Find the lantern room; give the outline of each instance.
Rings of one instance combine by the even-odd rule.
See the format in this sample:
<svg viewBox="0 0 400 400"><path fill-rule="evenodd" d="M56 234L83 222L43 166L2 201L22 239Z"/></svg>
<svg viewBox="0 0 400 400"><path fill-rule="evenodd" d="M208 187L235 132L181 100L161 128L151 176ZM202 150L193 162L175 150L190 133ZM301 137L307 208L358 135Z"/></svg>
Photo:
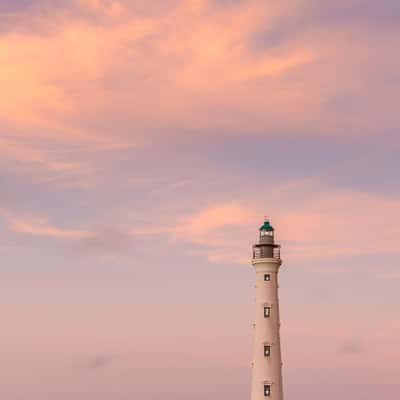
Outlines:
<svg viewBox="0 0 400 400"><path fill-rule="evenodd" d="M266 218L263 224L259 229L259 243L253 246L253 258L280 258L280 252L279 250L280 246L274 243L274 229L269 220Z"/></svg>
<svg viewBox="0 0 400 400"><path fill-rule="evenodd" d="M263 237L267 236L272 237L274 234L274 229L270 223L269 220L266 219L263 224L259 229L260 233L260 239Z"/></svg>

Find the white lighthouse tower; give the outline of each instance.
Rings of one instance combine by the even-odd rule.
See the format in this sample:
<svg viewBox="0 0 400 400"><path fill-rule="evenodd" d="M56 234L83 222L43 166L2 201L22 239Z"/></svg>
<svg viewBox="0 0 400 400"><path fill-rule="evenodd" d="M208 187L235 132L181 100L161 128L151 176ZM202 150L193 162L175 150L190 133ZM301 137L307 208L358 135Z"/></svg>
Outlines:
<svg viewBox="0 0 400 400"><path fill-rule="evenodd" d="M254 328L252 372L251 395L251 400L283 400L282 375L282 364L280 340L280 326L278 292L278 272L281 264L280 251L280 245L274 243L274 230L267 218L264 223L260 228L259 243L253 246L253 252L252 265L254 266L256 274L256 312Z"/></svg>

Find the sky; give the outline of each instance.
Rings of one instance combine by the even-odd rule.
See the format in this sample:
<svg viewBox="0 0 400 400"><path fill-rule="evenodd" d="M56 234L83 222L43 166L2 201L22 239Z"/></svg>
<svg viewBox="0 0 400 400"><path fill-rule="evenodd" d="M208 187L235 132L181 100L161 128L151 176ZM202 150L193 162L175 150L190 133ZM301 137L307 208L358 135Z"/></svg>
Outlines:
<svg viewBox="0 0 400 400"><path fill-rule="evenodd" d="M254 272L250 264L251 250L264 216L269 215L282 248L283 265L280 274L284 390L286 400L318 398L350 400L397 399L399 390L400 328L399 311L400 151L400 3L396 0L28 0L0 0L0 298L1 330L0 397L9 400L128 400L246 399L250 395L251 327L254 315Z"/></svg>

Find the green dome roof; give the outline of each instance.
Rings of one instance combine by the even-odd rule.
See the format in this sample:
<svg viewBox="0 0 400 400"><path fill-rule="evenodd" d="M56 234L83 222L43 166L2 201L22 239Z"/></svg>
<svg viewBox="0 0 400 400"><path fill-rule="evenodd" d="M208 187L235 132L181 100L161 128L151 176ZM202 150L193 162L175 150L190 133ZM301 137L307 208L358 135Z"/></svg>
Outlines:
<svg viewBox="0 0 400 400"><path fill-rule="evenodd" d="M259 230L262 231L260 230L269 231L274 231L274 229L271 225L269 221L265 221L263 225L261 226Z"/></svg>

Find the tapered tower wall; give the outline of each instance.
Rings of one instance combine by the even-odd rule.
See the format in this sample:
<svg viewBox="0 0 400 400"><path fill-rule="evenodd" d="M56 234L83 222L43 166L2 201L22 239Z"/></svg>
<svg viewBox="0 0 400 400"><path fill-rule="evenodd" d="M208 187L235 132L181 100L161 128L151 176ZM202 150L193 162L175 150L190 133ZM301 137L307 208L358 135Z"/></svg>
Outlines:
<svg viewBox="0 0 400 400"><path fill-rule="evenodd" d="M272 233L272 238L266 240L264 236L260 237L260 243L254 246L258 250L253 253L252 265L254 266L256 274L256 308L253 339L253 349L251 395L251 400L283 400L282 371L282 362L280 338L280 318L279 314L278 279L278 274L281 263L280 255L273 250L278 246L274 244ZM270 247L258 249L261 243L261 248L265 245ZM264 257L267 253L268 257Z"/></svg>

